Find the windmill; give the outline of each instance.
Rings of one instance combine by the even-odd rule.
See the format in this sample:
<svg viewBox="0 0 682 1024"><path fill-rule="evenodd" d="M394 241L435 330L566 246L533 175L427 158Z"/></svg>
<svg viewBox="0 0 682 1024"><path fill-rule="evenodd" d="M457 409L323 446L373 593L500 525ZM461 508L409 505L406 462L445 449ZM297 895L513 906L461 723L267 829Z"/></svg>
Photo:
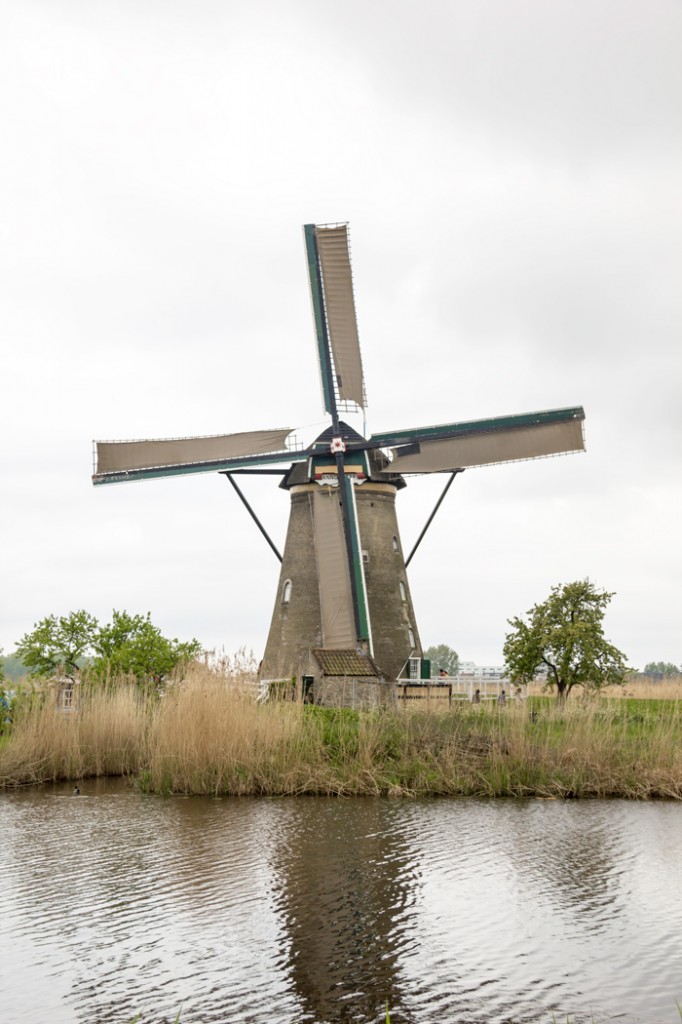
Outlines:
<svg viewBox="0 0 682 1024"><path fill-rule="evenodd" d="M291 428L191 438L96 442L95 485L193 473L220 472L227 477L280 561L280 580L261 672L262 679L276 680L306 677L312 652L323 675L394 680L410 657L422 655L406 569L456 474L469 467L525 460L584 450L582 407L573 407L490 419L387 431L365 437L341 419L341 414L366 410L366 397L355 310L347 224L303 226L324 405L331 421L329 427L307 447L294 447ZM396 492L405 486L405 475L448 474L445 487L410 555L403 555L395 509ZM239 474L280 474L282 487L290 492L291 509L284 551L281 556L234 479Z"/></svg>

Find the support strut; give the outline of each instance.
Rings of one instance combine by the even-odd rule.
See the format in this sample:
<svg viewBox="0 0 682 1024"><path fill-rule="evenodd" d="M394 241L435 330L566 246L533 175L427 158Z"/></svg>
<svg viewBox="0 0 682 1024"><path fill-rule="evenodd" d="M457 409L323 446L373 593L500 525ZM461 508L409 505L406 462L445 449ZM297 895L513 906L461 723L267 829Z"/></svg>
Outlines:
<svg viewBox="0 0 682 1024"><path fill-rule="evenodd" d="M457 474L464 471L461 469L457 469L452 472L450 477L445 486L443 491L429 517L405 563L406 569L420 544L437 512Z"/></svg>
<svg viewBox="0 0 682 1024"><path fill-rule="evenodd" d="M264 528L250 504L232 476L230 472L223 472L223 474L231 484L235 490L260 531L276 556L281 564L282 556Z"/></svg>

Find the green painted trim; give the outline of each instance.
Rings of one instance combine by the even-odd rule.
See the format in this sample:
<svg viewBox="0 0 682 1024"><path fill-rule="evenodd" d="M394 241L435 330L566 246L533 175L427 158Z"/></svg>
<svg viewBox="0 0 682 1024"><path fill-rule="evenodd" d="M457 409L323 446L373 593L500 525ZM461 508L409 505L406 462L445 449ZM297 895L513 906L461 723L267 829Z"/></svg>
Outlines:
<svg viewBox="0 0 682 1024"><path fill-rule="evenodd" d="M324 316L324 305L319 276L318 256L314 224L306 224L304 228L308 270L310 283L321 376L324 405L327 412L333 414L333 395L330 394L331 368Z"/></svg>
<svg viewBox="0 0 682 1024"><path fill-rule="evenodd" d="M92 475L92 481L95 486L106 484L202 473L226 471L253 466L268 465L285 462L290 463L305 461L309 453L305 451L289 451L280 453L205 463L201 463L178 466L163 467L97 474Z"/></svg>
<svg viewBox="0 0 682 1024"><path fill-rule="evenodd" d="M583 407L574 407L565 409L553 410L531 413L474 421L425 427L418 427L372 435L369 439L370 443L387 447L396 444L448 438L472 434L487 433L518 428L565 422L577 419L584 420L585 415Z"/></svg>
<svg viewBox="0 0 682 1024"><path fill-rule="evenodd" d="M371 641L366 585L362 563L362 555L353 485L344 472L343 480L340 484L344 501L350 513L347 517L352 558L352 564L349 568L353 575L354 585L353 591L357 597L357 618L358 640Z"/></svg>

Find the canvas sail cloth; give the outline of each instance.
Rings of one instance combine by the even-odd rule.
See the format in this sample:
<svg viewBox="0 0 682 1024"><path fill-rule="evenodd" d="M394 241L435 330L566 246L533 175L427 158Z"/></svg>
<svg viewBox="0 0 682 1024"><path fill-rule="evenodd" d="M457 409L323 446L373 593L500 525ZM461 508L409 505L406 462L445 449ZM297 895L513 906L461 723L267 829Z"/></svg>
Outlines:
<svg viewBox="0 0 682 1024"><path fill-rule="evenodd" d="M97 460L96 475L137 470L218 462L239 457L276 452L285 448L287 437L293 432L290 428L267 431L255 431L224 435L184 438L110 442L96 442Z"/></svg>
<svg viewBox="0 0 682 1024"><path fill-rule="evenodd" d="M357 327L349 249L347 225L330 228L317 227L315 232L319 257L326 319L339 399L356 403L361 408L365 407L364 380Z"/></svg>
<svg viewBox="0 0 682 1024"><path fill-rule="evenodd" d="M392 448L393 461L381 472L388 473L428 473L514 461L519 461L585 450L581 420L575 419L565 422L491 431L432 441L424 441L419 444L420 451L400 456L400 448Z"/></svg>
<svg viewBox="0 0 682 1024"><path fill-rule="evenodd" d="M356 643L356 632L346 547L338 493L332 490L317 490L314 495L313 509L315 544L322 624L323 644L325 648L353 648Z"/></svg>

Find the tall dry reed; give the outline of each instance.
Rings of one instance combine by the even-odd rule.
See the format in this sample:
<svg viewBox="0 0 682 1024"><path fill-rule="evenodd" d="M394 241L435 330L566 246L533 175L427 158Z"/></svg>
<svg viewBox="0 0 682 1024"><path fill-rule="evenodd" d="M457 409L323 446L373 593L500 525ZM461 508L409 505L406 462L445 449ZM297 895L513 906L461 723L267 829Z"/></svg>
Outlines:
<svg viewBox="0 0 682 1024"><path fill-rule="evenodd" d="M648 676L632 676L627 679L624 686L620 687L616 686L607 688L602 692L609 697L632 697L651 700L682 700L682 675L677 675L658 680Z"/></svg>
<svg viewBox="0 0 682 1024"><path fill-rule="evenodd" d="M259 707L249 693L226 687L217 681L205 680L190 687L179 687L162 701L149 729L147 748L147 768L144 774L144 784L153 790L189 793L249 793L287 791L285 779L288 769L286 751L295 746L301 707L293 704Z"/></svg>
<svg viewBox="0 0 682 1024"><path fill-rule="evenodd" d="M0 748L0 787L103 775L126 775L139 771L145 756L145 737L150 711L147 700L134 686L122 685L83 693L73 711L66 713L57 708L52 694L36 694L19 706L12 732Z"/></svg>
<svg viewBox="0 0 682 1024"><path fill-rule="evenodd" d="M682 675L672 676L659 680L655 680L649 676L632 675L627 677L623 685L609 686L600 691L601 696L618 699L623 698L637 698L651 700L682 700ZM536 680L528 685L527 689L528 695L537 696L547 694L551 695L555 692L547 687L541 680ZM593 700L595 695L585 691L580 687L575 687L571 694L570 701Z"/></svg>
<svg viewBox="0 0 682 1024"><path fill-rule="evenodd" d="M416 702L405 708L364 711L308 707L292 702L256 704L250 676L227 675L209 666L199 666L160 697L124 684L84 693L76 714L61 715L49 701L28 702L0 747L0 787L98 775L132 775L142 787L152 792L197 794L462 795L496 796L682 798L682 703L675 700L615 699L571 700L562 708L551 699L539 697L505 707L455 703L452 708Z"/></svg>

